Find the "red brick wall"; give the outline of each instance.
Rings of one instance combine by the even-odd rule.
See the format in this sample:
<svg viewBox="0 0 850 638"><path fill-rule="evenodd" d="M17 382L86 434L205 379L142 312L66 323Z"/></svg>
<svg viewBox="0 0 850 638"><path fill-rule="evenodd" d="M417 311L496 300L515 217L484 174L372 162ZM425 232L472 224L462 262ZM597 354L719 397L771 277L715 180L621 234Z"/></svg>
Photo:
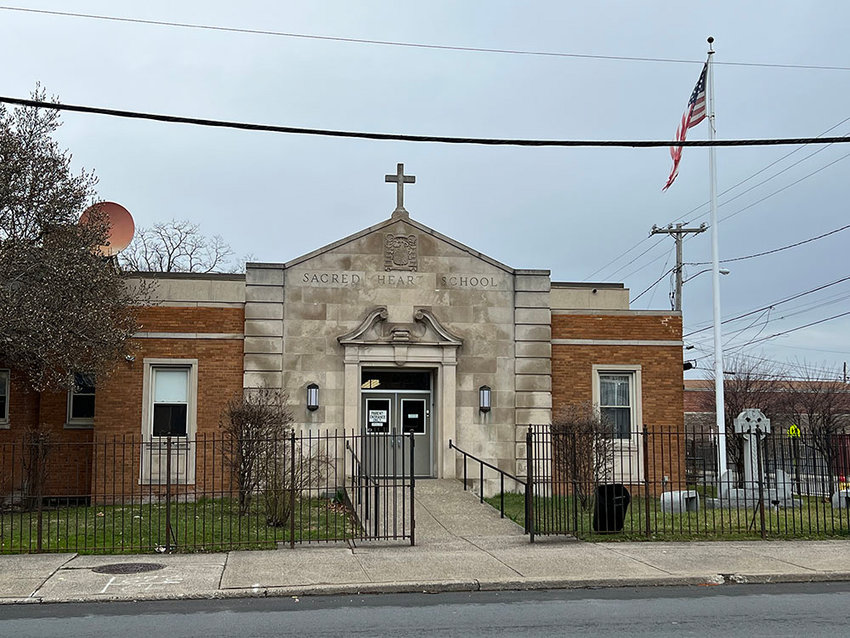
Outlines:
<svg viewBox="0 0 850 638"><path fill-rule="evenodd" d="M651 434L649 480L657 487L666 475L674 486L684 477L683 372L682 346L569 345L552 343L552 384L553 416L563 405L592 401L593 365L641 365L641 399L643 424L633 424L638 428L645 424ZM672 341L681 339L681 317L670 315L552 315L552 340L561 339Z"/></svg>
<svg viewBox="0 0 850 638"><path fill-rule="evenodd" d="M114 450L122 450L117 464L125 466L123 472L113 471L100 473L93 477L93 493L107 501L112 493L139 491L138 481L141 455L143 370L145 358L197 359L197 423L196 436L199 441L220 437L219 425L221 414L229 400L242 392L243 344L241 339L145 339L134 339L135 361L121 363L116 371L98 387L95 422L96 437L104 443L95 457L95 467L116 462L106 458ZM195 308L157 307L144 309L140 314L140 331L148 332L242 333L244 325L244 312L242 308ZM222 466L221 447L199 444L196 455L195 477L198 490L221 489ZM124 477L117 485L113 483L113 475Z"/></svg>
<svg viewBox="0 0 850 638"><path fill-rule="evenodd" d="M593 314L552 314L552 338L567 339L680 340L682 335L682 321L680 316L670 315L631 315L615 314L611 315Z"/></svg>
<svg viewBox="0 0 850 638"><path fill-rule="evenodd" d="M22 374L12 370L10 394L10 430L0 430L0 446L20 440L28 427L37 424L51 433L50 469L46 491L58 495L88 494L91 490L101 495L124 489L138 492L144 359L149 358L198 359L197 437L218 435L219 418L228 400L240 393L242 388L243 344L241 339L158 339L132 339L135 361L121 361L108 378L98 380L94 425L93 429L66 429L67 392L51 392L37 393L28 389ZM177 307L151 307L139 309L140 332L242 333L244 325L243 308ZM196 462L196 477L211 476L210 455L199 452ZM220 486L221 461L219 457L216 483Z"/></svg>
<svg viewBox="0 0 850 638"><path fill-rule="evenodd" d="M158 306L140 308L138 315L139 330L143 332L188 332L211 333L242 333L244 328L244 312L243 308L180 307Z"/></svg>
<svg viewBox="0 0 850 638"><path fill-rule="evenodd" d="M67 394L63 392L45 392L40 394L30 389L23 374L12 369L10 385L9 428L0 430L0 457L2 457L0 487L0 495L21 489L26 456L34 451L23 443L26 430L37 425L50 435L47 455L48 468L43 493L63 497L76 496L88 493L90 483L91 449L92 431L88 429L65 429L67 410Z"/></svg>

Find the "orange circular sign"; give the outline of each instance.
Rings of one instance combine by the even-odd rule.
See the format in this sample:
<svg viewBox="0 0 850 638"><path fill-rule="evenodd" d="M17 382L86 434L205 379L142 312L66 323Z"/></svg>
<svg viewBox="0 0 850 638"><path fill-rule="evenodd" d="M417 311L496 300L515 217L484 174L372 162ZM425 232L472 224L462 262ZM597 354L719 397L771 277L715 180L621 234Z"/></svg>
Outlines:
<svg viewBox="0 0 850 638"><path fill-rule="evenodd" d="M99 251L105 256L113 256L126 248L132 240L135 228L133 218L126 208L114 202L101 202L90 207L84 211L80 218L80 223L85 224L94 212L98 211L105 216L109 228L108 233L108 244L99 247Z"/></svg>

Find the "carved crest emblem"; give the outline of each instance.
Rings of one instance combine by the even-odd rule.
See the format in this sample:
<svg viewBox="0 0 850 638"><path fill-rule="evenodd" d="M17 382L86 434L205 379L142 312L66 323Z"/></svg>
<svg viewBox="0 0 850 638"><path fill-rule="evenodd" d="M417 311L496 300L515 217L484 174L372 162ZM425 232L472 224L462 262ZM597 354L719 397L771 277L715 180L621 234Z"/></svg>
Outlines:
<svg viewBox="0 0 850 638"><path fill-rule="evenodd" d="M417 237L414 235L399 235L387 234L385 237L385 270L390 271L396 270L407 271L416 271L418 267L417 258Z"/></svg>

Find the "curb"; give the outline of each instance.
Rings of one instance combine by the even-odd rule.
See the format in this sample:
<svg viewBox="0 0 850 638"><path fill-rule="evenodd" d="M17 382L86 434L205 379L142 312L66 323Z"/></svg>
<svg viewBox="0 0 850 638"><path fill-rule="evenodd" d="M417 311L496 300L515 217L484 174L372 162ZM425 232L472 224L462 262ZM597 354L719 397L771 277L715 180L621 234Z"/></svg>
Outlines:
<svg viewBox="0 0 850 638"><path fill-rule="evenodd" d="M323 584L297 586L223 589L202 593L174 596L151 595L144 594L131 597L111 596L77 596L51 600L36 597L0 599L0 605L15 604L33 604L123 602L166 600L201 600L220 599L323 596L340 595L367 595L405 593L427 593L431 594L452 592L605 589L631 587L718 586L729 584L763 584L850 581L850 572L816 573L760 574L713 574L678 577L673 576L630 578L605 578L576 580L553 578L481 581L475 579L461 580L412 581L383 583Z"/></svg>

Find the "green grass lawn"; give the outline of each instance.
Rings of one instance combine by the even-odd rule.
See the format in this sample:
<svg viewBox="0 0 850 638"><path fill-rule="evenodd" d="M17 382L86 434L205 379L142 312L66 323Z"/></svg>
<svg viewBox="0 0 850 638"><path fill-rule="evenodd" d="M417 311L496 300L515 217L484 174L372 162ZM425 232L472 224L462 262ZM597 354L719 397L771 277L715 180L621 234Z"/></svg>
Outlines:
<svg viewBox="0 0 850 638"><path fill-rule="evenodd" d="M584 540L603 541L625 541L648 540L664 541L683 540L749 540L761 538L760 516L757 509L701 509L697 512L674 514L662 512L658 499L650 499L648 516L650 534L646 534L647 502L641 497L634 497L626 513L623 532L602 535L592 530L593 506L592 500L589 509L583 510L570 495L566 497L535 497L535 531L539 534L571 534ZM780 509L765 508L765 529L768 538L820 539L850 537L850 510L833 510L830 504L814 497L802 497L803 507ZM524 526L525 509L524 496L520 494L505 494L505 515ZM498 510L501 498L497 495L485 500Z"/></svg>
<svg viewBox="0 0 850 638"><path fill-rule="evenodd" d="M167 540L167 508L163 502L129 505L52 507L44 506L42 514L42 551L92 553L146 553L163 549ZM289 525L277 527L267 525L262 497L253 500L248 514L239 517L236 499L200 499L195 502L172 503L170 507L171 545L172 551L189 552L241 548L269 549L290 540ZM361 532L356 520L345 507L329 498L307 498L296 501L295 518L295 539L302 542L344 539L359 536ZM0 553L37 552L37 512L0 512Z"/></svg>

